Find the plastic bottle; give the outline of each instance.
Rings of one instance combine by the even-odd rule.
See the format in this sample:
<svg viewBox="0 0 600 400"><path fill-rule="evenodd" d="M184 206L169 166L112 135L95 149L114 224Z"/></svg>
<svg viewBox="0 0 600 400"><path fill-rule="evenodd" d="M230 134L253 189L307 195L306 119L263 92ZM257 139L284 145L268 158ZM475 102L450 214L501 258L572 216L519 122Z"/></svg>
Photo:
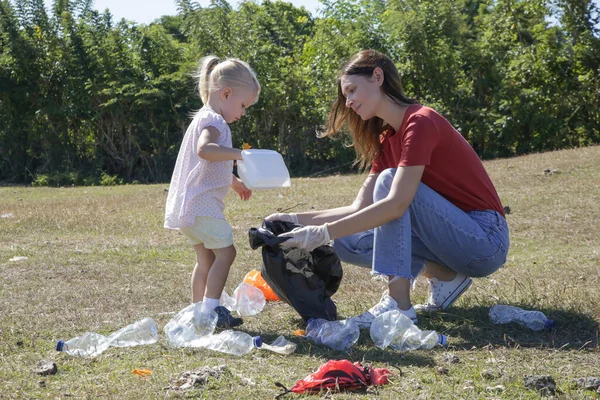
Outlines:
<svg viewBox="0 0 600 400"><path fill-rule="evenodd" d="M350 347L356 343L360 334L360 330L357 324L353 320L329 321L322 319L309 319L306 329L306 337L312 339L315 343L327 346L333 349L341 351Z"/></svg>
<svg viewBox="0 0 600 400"><path fill-rule="evenodd" d="M524 310L518 307L503 305L495 305L490 308L489 315L491 322L495 324L504 324L512 322L515 322L532 330L537 331L554 328L555 324L553 320L549 319L540 311L534 311Z"/></svg>
<svg viewBox="0 0 600 400"><path fill-rule="evenodd" d="M225 307L230 311L234 311L235 309L235 299L230 296L229 296L227 292L223 291L220 298L220 304Z"/></svg>
<svg viewBox="0 0 600 400"><path fill-rule="evenodd" d="M126 347L151 344L157 342L158 338L158 333L155 321L151 318L144 318L117 331L108 336L109 346L118 347Z"/></svg>
<svg viewBox="0 0 600 400"><path fill-rule="evenodd" d="M167 337L168 346L175 348L180 347L186 347L190 342L203 336L209 335L213 333L215 329L218 317L215 311L207 312L203 312L202 303L193 303L183 309L177 314L164 326L163 330Z"/></svg>
<svg viewBox="0 0 600 400"><path fill-rule="evenodd" d="M297 345L294 343L288 340L283 336L279 336L271 345L264 343L258 348L268 350L279 354L288 355L293 353L296 349Z"/></svg>
<svg viewBox="0 0 600 400"><path fill-rule="evenodd" d="M406 331L402 337L397 337L390 343L390 347L399 351L405 351L421 349L422 350L429 350L433 348L437 345L445 346L447 343L447 337L442 334L438 334L434 331L428 330L422 331L414 325Z"/></svg>
<svg viewBox="0 0 600 400"><path fill-rule="evenodd" d="M145 318L117 331L107 337L103 335L91 332L87 332L81 336L67 341L59 340L56 347L56 351L63 351L70 355L82 357L94 357L100 354L110 347L127 347L155 343L158 339L158 334L155 322L150 318Z"/></svg>
<svg viewBox="0 0 600 400"><path fill-rule="evenodd" d="M235 300L235 304L234 308L242 317L256 315L262 311L266 303L265 296L261 290L249 284L243 282L238 285L233 294Z"/></svg>
<svg viewBox="0 0 600 400"><path fill-rule="evenodd" d="M246 333L239 331L227 330L215 335L204 336L190 342L187 347L200 347L224 353L241 356L249 352L254 348L262 347L262 340L260 336L253 337Z"/></svg>
<svg viewBox="0 0 600 400"><path fill-rule="evenodd" d="M412 321L412 320L397 310L392 310L382 314L374 319L370 328L370 334L373 341L377 347L384 349L390 347L399 351L404 351L420 349L431 349L439 344L443 346L447 345L447 337L442 334L438 334L434 331L421 331Z"/></svg>

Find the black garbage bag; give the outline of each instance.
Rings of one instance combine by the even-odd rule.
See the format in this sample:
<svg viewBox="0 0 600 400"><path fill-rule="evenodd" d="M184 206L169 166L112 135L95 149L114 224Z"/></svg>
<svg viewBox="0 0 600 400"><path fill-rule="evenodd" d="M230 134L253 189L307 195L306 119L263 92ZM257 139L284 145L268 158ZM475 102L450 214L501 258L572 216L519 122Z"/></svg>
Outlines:
<svg viewBox="0 0 600 400"><path fill-rule="evenodd" d="M250 228L249 233L249 242L252 249L262 248L263 263L261 272L263 277L277 296L283 301L291 305L306 322L311 318L321 318L329 320L337 320L337 309L331 297L338 289L343 275L341 263L333 247L327 245L321 246L310 252L303 249L293 248L284 250L278 245L287 239L276 236L300 226L289 222L279 221L265 222L262 228Z"/></svg>

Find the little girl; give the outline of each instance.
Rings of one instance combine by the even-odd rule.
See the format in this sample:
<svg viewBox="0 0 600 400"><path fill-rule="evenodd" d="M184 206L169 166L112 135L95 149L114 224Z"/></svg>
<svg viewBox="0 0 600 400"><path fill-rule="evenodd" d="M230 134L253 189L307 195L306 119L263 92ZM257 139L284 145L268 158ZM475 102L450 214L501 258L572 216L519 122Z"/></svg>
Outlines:
<svg viewBox="0 0 600 400"><path fill-rule="evenodd" d="M239 318L234 318L226 308L220 305L219 300L227 279L228 273L237 253L233 245L232 228L223 215L224 199L230 187L244 200L249 199L252 193L239 179L232 174L233 160L241 160L241 150L232 148L232 139L229 124L238 120L245 115L246 109L257 101L261 88L254 72L246 62L232 58L221 60L214 55L201 58L197 76L199 92L204 105L196 114L186 132L180 149L169 188L165 214L165 228L177 229L187 237L196 254L196 262L191 281L193 303L202 301L203 311L215 310L218 316L217 326L226 328L240 325L243 321Z"/></svg>

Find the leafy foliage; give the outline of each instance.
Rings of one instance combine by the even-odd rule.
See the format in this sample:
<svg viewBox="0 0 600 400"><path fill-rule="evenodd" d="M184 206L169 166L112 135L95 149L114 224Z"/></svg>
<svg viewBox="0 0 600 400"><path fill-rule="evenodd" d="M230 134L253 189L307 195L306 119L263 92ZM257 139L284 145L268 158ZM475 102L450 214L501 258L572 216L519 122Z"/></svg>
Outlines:
<svg viewBox="0 0 600 400"><path fill-rule="evenodd" d="M347 170L355 154L342 142L315 138L326 120L340 66L350 55L363 48L375 48L396 59L408 94L445 114L484 159L600 143L600 45L597 8L591 0L444 0L325 0L319 17L283 1L243 2L235 9L224 0L213 0L207 8L187 0L177 0L178 15L163 17L147 26L114 19L110 12L94 11L91 0L55 0L49 15L42 0L0 0L0 181L42 184L98 184L113 176L115 182L163 182L169 179L190 115L201 106L191 75L200 57L208 54L245 59L253 66L263 87L260 99L244 119L232 126L235 147L247 142L256 148L273 148L283 153L293 175Z"/></svg>

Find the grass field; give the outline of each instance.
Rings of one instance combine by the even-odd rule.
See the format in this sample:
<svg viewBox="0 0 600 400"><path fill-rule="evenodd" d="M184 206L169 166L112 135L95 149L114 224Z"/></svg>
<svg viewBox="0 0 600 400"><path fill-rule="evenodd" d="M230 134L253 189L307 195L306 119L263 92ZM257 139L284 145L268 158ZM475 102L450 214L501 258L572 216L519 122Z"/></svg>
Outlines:
<svg viewBox="0 0 600 400"><path fill-rule="evenodd" d="M164 398L269 399L280 393L274 382L280 382L289 387L328 360L343 358L397 371L389 385L359 393L323 394L319 397L342 399L367 399L539 398L539 394L524 387L523 375L553 375L561 398L600 398L600 394L578 388L570 380L588 376L600 376L599 322L600 308L600 146L485 162L504 204L510 206L511 247L507 264L492 276L476 280L470 290L447 313L420 316L420 326L449 335L449 348L401 353L376 348L365 330L357 344L346 352L339 352L292 338L300 345L290 357L257 350L240 358L203 350L168 349L162 329L171 316L189 303L189 280L195 256L180 234L162 228L167 185L59 188L0 187L0 398L114 398L141 399ZM261 265L261 255L247 246L247 229L260 225L263 216L281 209L299 211L344 205L352 201L362 182L363 174L294 180L292 189L259 191L246 203L230 194L226 201L228 219L232 223L238 255L225 289L231 294L247 272ZM145 316L156 319L161 334L158 344L133 348L110 349L95 359L79 359L54 351L57 339L69 339L89 331L108 334ZM367 270L344 264L344 281L334 297L342 318L368 310L380 298L384 283L370 278ZM268 342L302 327L301 320L287 305L269 303L260 315L246 318L241 330L262 336ZM543 311L558 323L553 331L533 332L515 325L492 325L486 315L490 306L501 302ZM167 390L169 382L185 371L226 364L226 373L193 390L182 392ZM39 360L56 361L58 374L46 377L33 374ZM425 300L426 285L419 280L412 298L417 302ZM148 368L154 373L146 379L131 373L134 368ZM456 355L459 363L446 363L448 355ZM26 260L8 261L17 256L27 256Z"/></svg>

